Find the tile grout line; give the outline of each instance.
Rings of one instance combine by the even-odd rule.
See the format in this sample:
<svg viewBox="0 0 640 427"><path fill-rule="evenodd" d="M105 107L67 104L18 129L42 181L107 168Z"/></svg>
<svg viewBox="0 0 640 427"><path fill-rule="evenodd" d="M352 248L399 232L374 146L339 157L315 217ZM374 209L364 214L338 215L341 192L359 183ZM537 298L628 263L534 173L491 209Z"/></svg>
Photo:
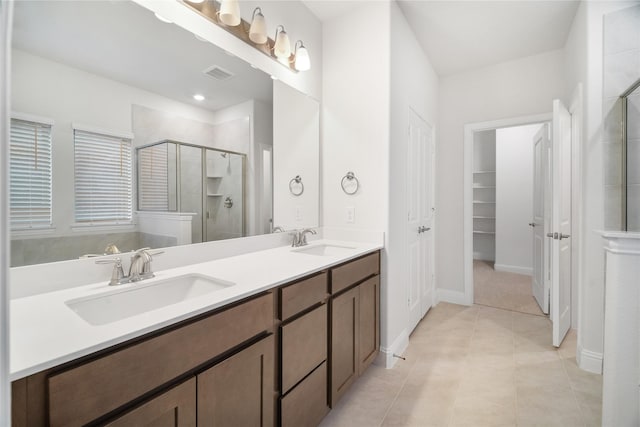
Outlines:
<svg viewBox="0 0 640 427"><path fill-rule="evenodd" d="M459 397L462 381L459 381L456 389L455 396L452 407L452 411L450 415L449 422L446 424L451 427L454 419L456 406ZM475 316L473 331L469 340L471 346L471 343L476 334L478 321L480 310L478 309ZM465 368L468 361L470 352L470 345L466 350L465 359L464 357Z"/></svg>
<svg viewBox="0 0 640 427"><path fill-rule="evenodd" d="M410 368L408 373L406 377L403 381L401 386L399 388L394 397L394 398L391 403L387 408L379 424L378 423L378 427L381 427L384 423L384 422L392 408L398 399L408 380L411 374L411 373L415 368L415 362L414 365Z"/></svg>
<svg viewBox="0 0 640 427"><path fill-rule="evenodd" d="M565 375L567 379L568 384L570 388L581 417L583 424L583 426L587 426L587 423L585 413L576 393L572 382L565 365L565 360L561 356L559 352L560 346L556 350L561 361L562 368Z"/></svg>

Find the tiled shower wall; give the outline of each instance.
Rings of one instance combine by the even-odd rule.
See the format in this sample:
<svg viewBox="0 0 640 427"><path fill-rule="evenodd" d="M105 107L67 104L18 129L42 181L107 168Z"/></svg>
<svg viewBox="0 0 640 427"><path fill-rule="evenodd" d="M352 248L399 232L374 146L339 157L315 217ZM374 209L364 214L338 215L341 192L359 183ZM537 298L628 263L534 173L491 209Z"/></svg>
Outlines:
<svg viewBox="0 0 640 427"><path fill-rule="evenodd" d="M640 78L640 6L636 6L605 15L604 19L603 98L603 141L605 200L605 230L618 230L622 229L623 165L622 138L622 104L620 96L635 82ZM640 232L640 94L628 97L628 174L627 203L628 229Z"/></svg>

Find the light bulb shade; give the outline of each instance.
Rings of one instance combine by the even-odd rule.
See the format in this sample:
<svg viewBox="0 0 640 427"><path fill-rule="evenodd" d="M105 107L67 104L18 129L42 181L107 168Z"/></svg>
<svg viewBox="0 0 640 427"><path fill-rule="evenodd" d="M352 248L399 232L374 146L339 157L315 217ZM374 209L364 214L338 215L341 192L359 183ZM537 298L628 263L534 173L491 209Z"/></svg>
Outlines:
<svg viewBox="0 0 640 427"><path fill-rule="evenodd" d="M253 19L250 28L249 33L249 37L251 41L257 44L263 44L267 42L268 38L266 28L266 23L263 14L259 12L254 14Z"/></svg>
<svg viewBox="0 0 640 427"><path fill-rule="evenodd" d="M291 54L291 47L289 38L285 30L283 29L277 32L274 48L274 53L277 58L282 59L288 59Z"/></svg>
<svg viewBox="0 0 640 427"><path fill-rule="evenodd" d="M226 25L231 26L235 26L239 25L241 21L240 12L240 8L238 0L222 0L220 9L219 14L219 19Z"/></svg>
<svg viewBox="0 0 640 427"><path fill-rule="evenodd" d="M305 71L310 69L310 57L307 49L302 45L296 49L294 66L296 70L301 71Z"/></svg>

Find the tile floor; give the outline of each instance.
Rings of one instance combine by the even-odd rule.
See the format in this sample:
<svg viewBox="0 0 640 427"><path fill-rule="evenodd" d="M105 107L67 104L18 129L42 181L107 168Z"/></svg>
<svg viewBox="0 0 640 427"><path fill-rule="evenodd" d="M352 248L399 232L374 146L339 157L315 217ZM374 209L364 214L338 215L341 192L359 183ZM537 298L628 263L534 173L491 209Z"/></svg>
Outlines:
<svg viewBox="0 0 640 427"><path fill-rule="evenodd" d="M476 305L470 307L441 303L431 309L412 334L405 361L399 360L393 370L373 365L359 378L322 423L322 427L337 426L417 426L598 426L601 418L602 377L582 371L577 367L575 359L576 335L571 331L560 349L551 346L551 326L548 318Z"/></svg>
<svg viewBox="0 0 640 427"><path fill-rule="evenodd" d="M474 278L474 302L478 304L515 311L543 316L543 313L532 295L531 280L531 276L499 271L494 271L493 262L474 260L473 266Z"/></svg>

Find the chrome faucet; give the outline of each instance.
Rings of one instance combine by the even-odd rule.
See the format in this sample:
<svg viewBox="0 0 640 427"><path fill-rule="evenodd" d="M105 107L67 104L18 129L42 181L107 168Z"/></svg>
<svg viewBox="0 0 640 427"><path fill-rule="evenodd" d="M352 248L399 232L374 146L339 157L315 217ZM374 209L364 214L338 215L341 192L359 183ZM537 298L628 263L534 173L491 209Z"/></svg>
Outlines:
<svg viewBox="0 0 640 427"><path fill-rule="evenodd" d="M96 264L114 264L114 266L109 284L110 286L119 285L142 280L154 277L151 267L152 255L157 255L163 253L163 251L150 252L148 248L143 248L136 251L131 257L131 261L128 275L125 276L122 264L121 258L98 260L97 259Z"/></svg>
<svg viewBox="0 0 640 427"><path fill-rule="evenodd" d="M131 260L128 277L131 282L134 282L154 277L151 267L152 255L163 253L162 251L153 253L149 252L149 248L143 248L138 250L132 255Z"/></svg>
<svg viewBox="0 0 640 427"><path fill-rule="evenodd" d="M313 229L308 228L301 231L300 234L299 242L299 246L304 246L308 244L306 236L309 233L316 236L317 232Z"/></svg>
<svg viewBox="0 0 640 427"><path fill-rule="evenodd" d="M309 233L314 235L318 233L312 229L309 228L301 230L297 230L289 234L293 237L292 242L292 247L298 247L308 245L306 235Z"/></svg>

